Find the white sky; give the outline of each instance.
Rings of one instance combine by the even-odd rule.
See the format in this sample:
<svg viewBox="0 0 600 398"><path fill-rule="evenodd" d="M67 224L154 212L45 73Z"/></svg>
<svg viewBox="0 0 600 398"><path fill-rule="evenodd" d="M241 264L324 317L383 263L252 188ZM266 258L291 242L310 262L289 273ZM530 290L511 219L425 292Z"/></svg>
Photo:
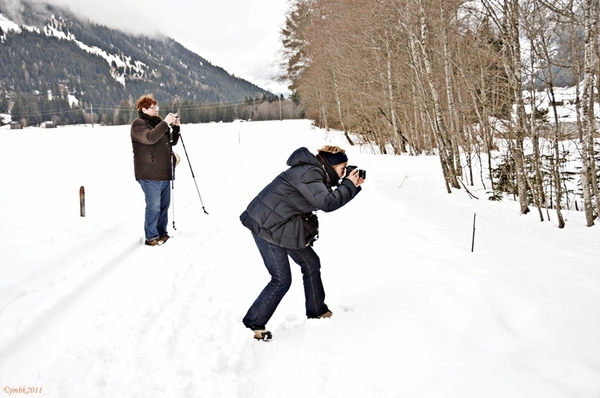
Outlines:
<svg viewBox="0 0 600 398"><path fill-rule="evenodd" d="M245 79L276 94L287 93L286 85L277 83L273 77L278 74L280 61L280 31L284 24L286 12L289 8L289 0L223 0L213 1L183 0L170 0L166 1L152 0L135 1L129 0L105 0L101 2L89 0L44 0L49 3L68 6L71 10L97 23L129 32L151 34L158 31L172 38L215 65L223 68L234 75Z"/></svg>

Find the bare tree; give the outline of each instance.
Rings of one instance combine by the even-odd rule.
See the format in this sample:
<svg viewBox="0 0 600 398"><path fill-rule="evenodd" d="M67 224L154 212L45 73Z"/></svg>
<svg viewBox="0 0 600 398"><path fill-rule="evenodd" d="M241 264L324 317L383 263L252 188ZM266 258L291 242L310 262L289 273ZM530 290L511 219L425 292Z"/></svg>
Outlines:
<svg viewBox="0 0 600 398"><path fill-rule="evenodd" d="M598 216L598 208L594 209L593 198L595 192L597 199L598 185L595 177L594 156L594 137L596 130L596 121L594 115L594 79L598 61L596 55L596 51L598 40L598 24L599 8L598 1L592 0L585 0L583 12L584 16L585 38L585 53L582 104L581 111L583 126L581 141L582 147L582 169L581 173L583 190L584 206L586 217L587 226L594 226L594 213Z"/></svg>
<svg viewBox="0 0 600 398"><path fill-rule="evenodd" d="M560 16L555 13L542 2L535 1L531 15L534 17L535 22L529 30L532 42L531 49L531 58L539 60L539 66L540 72L538 75L545 87L548 96L550 100L550 108L552 111L553 122L552 137L551 136L553 156L551 167L552 178L555 195L555 207L558 220L558 228L565 228L565 222L562 211L563 185L561 181L560 172L561 161L560 157L559 142L563 139L560 124L557 107L557 101L555 93L556 70L561 66L553 55L554 50L552 41L558 41L561 32L558 26L560 23Z"/></svg>
<svg viewBox="0 0 600 398"><path fill-rule="evenodd" d="M548 40L550 18L566 8L565 15L574 15L577 1L589 3L588 34L590 38L597 34L598 0L564 0L558 7L548 0L482 0L478 2L462 0L443 0L436 2L421 0L294 0L282 34L288 78L295 96L301 100L308 117L320 127L342 129L351 145L357 142L374 145L383 153L438 154L447 190L461 188L458 177L464 173L462 159L466 161L471 185L473 181L473 160L478 159L482 169L485 155L495 197L499 197L492 175L492 163L497 139L504 139L515 166L516 192L521 213L528 214L530 191L543 221L541 209L549 203L541 169L548 129L546 122L539 118L534 100L531 113L527 114L523 94L526 87L534 99L539 95L535 84L541 69L553 72L558 65L552 55L553 40ZM587 155L582 179L588 192L584 199L591 215L597 212L597 182L594 175L593 137L596 127L593 118L593 78L600 68L596 59L599 50L595 38L582 65L573 62L573 70L589 71L587 85L580 88L587 93L586 104L580 104L581 145ZM565 226L560 213L562 197L560 178L559 146L560 132L557 126L553 134L553 186L557 187L556 206L560 226ZM530 58L523 58L521 43L522 37L527 37L533 50ZM574 32L585 25L574 16L568 21ZM554 76L546 72L547 87L552 87ZM529 177L526 161L530 157L533 175Z"/></svg>

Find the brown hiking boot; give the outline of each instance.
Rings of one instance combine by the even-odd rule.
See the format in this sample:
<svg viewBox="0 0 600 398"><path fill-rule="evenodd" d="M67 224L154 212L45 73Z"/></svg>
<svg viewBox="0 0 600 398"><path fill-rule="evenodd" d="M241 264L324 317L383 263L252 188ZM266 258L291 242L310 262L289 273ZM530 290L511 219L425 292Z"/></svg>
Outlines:
<svg viewBox="0 0 600 398"><path fill-rule="evenodd" d="M160 237L159 240L163 243L164 243L171 237L168 235L164 235Z"/></svg>
<svg viewBox="0 0 600 398"><path fill-rule="evenodd" d="M272 334L271 332L264 329L260 329L258 330L253 330L254 334L254 338L258 340L262 340L267 341L272 339Z"/></svg>
<svg viewBox="0 0 600 398"><path fill-rule="evenodd" d="M328 311L318 316L317 315L317 319L328 318L332 317L333 314L332 311L328 310Z"/></svg>
<svg viewBox="0 0 600 398"><path fill-rule="evenodd" d="M147 240L145 241L145 245L152 246L157 246L162 244L164 242L159 239L153 239L151 240Z"/></svg>

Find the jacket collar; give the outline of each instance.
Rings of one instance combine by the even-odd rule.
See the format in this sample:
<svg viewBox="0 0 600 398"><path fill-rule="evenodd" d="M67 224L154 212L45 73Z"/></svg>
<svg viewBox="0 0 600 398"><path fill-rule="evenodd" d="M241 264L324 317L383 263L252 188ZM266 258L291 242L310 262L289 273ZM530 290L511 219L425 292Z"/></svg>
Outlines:
<svg viewBox="0 0 600 398"><path fill-rule="evenodd" d="M158 125L161 121L162 123L162 118L158 116L151 116L145 113L140 110L139 112L138 110L138 116L141 118L145 120L154 127Z"/></svg>

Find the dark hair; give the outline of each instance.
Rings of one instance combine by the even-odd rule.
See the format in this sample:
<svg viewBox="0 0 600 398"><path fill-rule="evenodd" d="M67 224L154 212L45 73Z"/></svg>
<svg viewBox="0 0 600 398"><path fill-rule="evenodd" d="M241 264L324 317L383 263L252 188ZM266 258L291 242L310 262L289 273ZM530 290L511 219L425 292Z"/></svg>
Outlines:
<svg viewBox="0 0 600 398"><path fill-rule="evenodd" d="M144 108L147 109L157 104L157 102L155 98L154 98L152 94L146 94L139 98L136 103L136 107L138 111L140 111Z"/></svg>

